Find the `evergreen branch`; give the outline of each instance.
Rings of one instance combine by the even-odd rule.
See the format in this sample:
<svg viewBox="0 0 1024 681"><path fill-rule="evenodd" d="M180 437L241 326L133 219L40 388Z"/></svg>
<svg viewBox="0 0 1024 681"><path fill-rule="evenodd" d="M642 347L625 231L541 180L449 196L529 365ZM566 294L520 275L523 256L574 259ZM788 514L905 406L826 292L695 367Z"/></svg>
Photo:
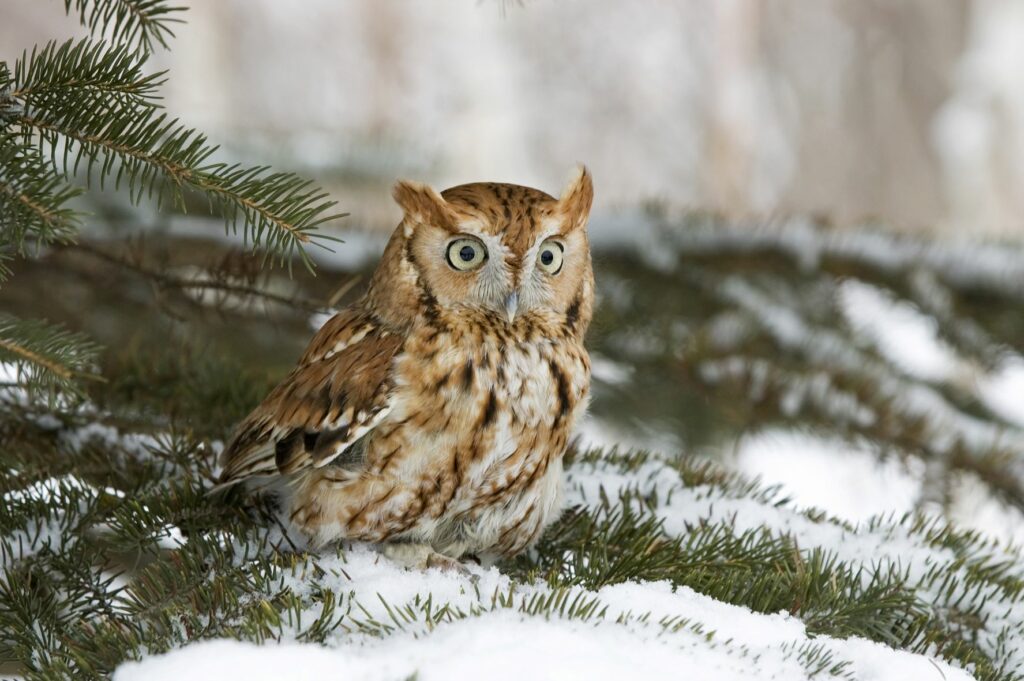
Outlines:
<svg viewBox="0 0 1024 681"><path fill-rule="evenodd" d="M0 315L0 362L8 362L13 365L15 380L30 394L44 392L51 404L61 392L80 397L82 392L76 380L83 379L103 380L96 373L96 358L100 348L83 335L67 331L61 327L37 320L23 320L7 315Z"/></svg>
<svg viewBox="0 0 1024 681"><path fill-rule="evenodd" d="M80 189L69 186L58 173L43 160L35 148L21 142L11 134L0 133L0 249L13 251L21 256L26 254L26 237L31 236L37 244L70 242L77 230L79 213L65 206L69 200L81 193Z"/></svg>
<svg viewBox="0 0 1024 681"><path fill-rule="evenodd" d="M85 157L87 176L99 175L101 187L108 176L115 175L115 187L125 180L133 202L140 202L143 195L158 194L158 204L169 198L178 207L185 209L185 191L190 188L205 195L212 212L220 212L224 216L226 232L237 233L239 221L244 221L243 238L272 259L283 262L297 254L311 271L313 264L303 247L314 239L335 240L328 236L314 233L319 224L344 216L326 214L336 202L328 200L325 192L291 173L270 172L267 166L246 167L209 161L218 148L209 144L205 136L147 107L113 112L105 117L78 108L63 108L59 111L23 112L17 119L25 132L37 134L41 145L49 146L54 157L60 142L64 140L63 169L73 174Z"/></svg>
<svg viewBox="0 0 1024 681"><path fill-rule="evenodd" d="M61 45L52 40L41 49L33 48L31 54L26 52L15 63L13 86L10 96L25 103L32 108L55 108L77 106L90 106L97 115L100 109L108 109L115 103L154 106L157 99L156 89L165 83L164 72L145 75L142 68L146 60L146 56L121 45L109 45L101 41L85 39L76 42L69 40Z"/></svg>
<svg viewBox="0 0 1024 681"><path fill-rule="evenodd" d="M155 42L167 49L167 38L175 36L168 24L184 22L175 15L184 11L184 7L171 6L164 0L64 0L65 10L69 15L73 11L79 15L81 25L87 27L92 35L108 33L115 40L125 45L134 47L146 52L152 51Z"/></svg>

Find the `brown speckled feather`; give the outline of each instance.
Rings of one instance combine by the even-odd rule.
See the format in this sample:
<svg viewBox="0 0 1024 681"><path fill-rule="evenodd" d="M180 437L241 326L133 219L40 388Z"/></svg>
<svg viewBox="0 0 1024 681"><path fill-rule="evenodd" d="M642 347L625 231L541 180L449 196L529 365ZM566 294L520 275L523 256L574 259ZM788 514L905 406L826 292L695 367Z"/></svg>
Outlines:
<svg viewBox="0 0 1024 681"><path fill-rule="evenodd" d="M311 465L320 466L331 462L387 414L392 361L402 342L402 338L385 330L372 315L358 308L351 308L332 317L313 338L297 366L240 425L222 453L222 484L230 484L252 476L294 473Z"/></svg>

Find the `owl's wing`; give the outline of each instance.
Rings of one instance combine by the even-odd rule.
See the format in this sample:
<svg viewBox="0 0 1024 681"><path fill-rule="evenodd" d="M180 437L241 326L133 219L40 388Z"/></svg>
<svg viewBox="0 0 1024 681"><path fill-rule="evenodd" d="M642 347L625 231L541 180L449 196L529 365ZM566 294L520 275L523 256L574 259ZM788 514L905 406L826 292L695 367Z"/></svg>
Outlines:
<svg viewBox="0 0 1024 681"><path fill-rule="evenodd" d="M374 316L357 308L342 311L329 320L314 337L297 366L239 426L221 455L222 472L218 487L225 487L250 477L293 473L311 465L318 467L327 465L378 424L389 412L393 360L404 339L382 328Z"/></svg>

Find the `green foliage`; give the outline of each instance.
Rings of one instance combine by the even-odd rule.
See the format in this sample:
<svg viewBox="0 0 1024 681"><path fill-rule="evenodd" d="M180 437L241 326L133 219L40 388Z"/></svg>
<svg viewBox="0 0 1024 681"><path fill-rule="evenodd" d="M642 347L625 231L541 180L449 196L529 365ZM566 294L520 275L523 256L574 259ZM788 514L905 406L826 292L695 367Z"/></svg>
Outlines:
<svg viewBox="0 0 1024 681"><path fill-rule="evenodd" d="M1021 273L1000 263L1021 261L1024 251L1017 245L965 245L910 239L868 229L828 230L797 220L777 226L737 225L704 214L654 218L660 261L653 267L648 253L625 247L603 261L598 281L607 296L596 314L591 340L593 350L629 368L628 380L596 392L592 412L629 432L631 418L675 436L690 452L716 448L743 435L775 430L797 430L878 454L879 458L928 463L927 498L941 505L949 503L949 488L957 478L979 479L1002 500L1024 509L1024 480L1019 463L1024 444L1024 430L995 411L982 392L1008 357L1024 352L1024 325L1014 311L1023 303ZM881 308L918 316L926 335L930 327L952 357L948 376L919 376L893 359L889 348L847 315L843 297L852 292L868 296Z"/></svg>
<svg viewBox="0 0 1024 681"><path fill-rule="evenodd" d="M143 75L147 55L86 40L76 43L52 44L17 61L9 96L23 108L12 120L24 139L35 141L64 173L98 179L101 187L112 177L115 189L125 184L133 203L155 195L158 206L168 201L184 211L186 190L204 195L211 211L223 215L227 231L242 229L247 241L280 263L299 256L307 267L313 267L304 247L330 238L315 231L321 224L341 216L327 213L334 203L313 183L289 173L272 172L267 166L246 166L215 161L216 146L210 144L205 136L155 107L154 96L164 74Z"/></svg>
<svg viewBox="0 0 1024 681"><path fill-rule="evenodd" d="M61 393L79 397L83 395L79 380L85 378L97 380L96 363L99 348L85 336L39 320L22 320L0 313L0 362L8 362L13 369L15 382L28 391L30 400L39 395L45 396L52 405Z"/></svg>
<svg viewBox="0 0 1024 681"><path fill-rule="evenodd" d="M67 205L68 201L80 193L80 189L72 187L63 180L62 176L41 158L36 148L25 143L12 134L0 133L0 240L0 257L8 258L13 255L28 256L30 246L37 248L42 245L70 241L77 231L79 215Z"/></svg>
<svg viewBox="0 0 1024 681"><path fill-rule="evenodd" d="M100 406L113 412L151 419L168 419L172 424L179 423L204 436L219 437L230 431L273 387L280 376L271 376L261 368L247 365L232 358L218 358L208 350L200 351L176 345L170 352L157 352L144 348L133 348L117 357L116 361L106 367L110 382L91 392Z"/></svg>
<svg viewBox="0 0 1024 681"><path fill-rule="evenodd" d="M152 50L155 42L166 48L168 38L174 36L169 25L183 21L177 15L184 11L183 7L173 6L165 0L64 0L65 10L70 14L73 10L79 17L82 25L88 27L92 35L107 35L114 41L146 51Z"/></svg>
<svg viewBox="0 0 1024 681"><path fill-rule="evenodd" d="M76 13L94 37L77 41L51 42L24 52L12 69L0 62L0 277L8 276L10 258L34 255L41 246L73 243L84 217L72 200L83 192L73 181L98 182L99 187L125 188L132 204L155 198L156 206L185 210L192 194L202 198L211 213L223 216L226 232L241 232L247 244L264 255L264 262L292 265L294 258L314 269L305 247L334 240L317 229L340 215L329 213L336 203L314 184L293 174L218 160L218 147L197 131L161 109L158 90L165 82L165 72L148 73L148 55L156 44L165 46L182 9L160 0L65 0L65 11ZM74 379L84 375L77 364L95 352L79 338L46 326L8 319L0 332L0 346L8 357L17 357L16 376L36 393L45 393L52 399L58 389L81 393Z"/></svg>
<svg viewBox="0 0 1024 681"><path fill-rule="evenodd" d="M796 512L786 499L712 463L614 451L576 453L567 469L575 477L607 473L630 482L566 512L531 553L502 565L503 587L456 602L423 592L402 603L360 593L345 569L356 548L308 554L284 533L278 511L267 501L207 495L215 477L215 445L270 387L275 377L226 351L178 342L196 332L185 322L102 357L110 383L91 382L101 355L93 342L59 325L2 315L0 319L0 362L11 365L16 385L0 387L0 657L31 679L104 677L124 661L214 637L334 643L351 636L423 635L440 625L507 609L531 617L655 627L666 639L689 636L744 656L747 652L697 619L615 610L602 600L599 589L636 581L660 581L760 613L789 612L817 636L865 638L951 660L985 681L1019 681L1024 580L1018 551L914 513L852 527L818 512ZM677 430L691 448L728 441L744 430L776 425L812 427L856 442L874 442L885 455L921 459L949 471L968 471L1012 503L1024 506L1024 487L1009 466L1018 452L1000 440L986 447L958 432L937 442L941 427L968 417L998 433L1004 425L959 386L924 385L897 371L834 311L835 289L852 275L906 298L943 321L944 338L981 366L991 366L1005 347L1020 349L1019 292L958 283L938 266L917 263L914 274L897 273L844 252L826 253L812 266L780 243L702 242L701 225L682 225L678 261L658 268L622 252L600 260L602 297L593 343L600 353L637 370L631 385L597 387L597 407L626 417L690 419ZM130 200L183 211L199 197L270 261L311 263L305 248L328 238L318 232L334 205L321 190L293 175L224 162L207 138L161 109L158 95L166 74L148 72L148 53L168 40L180 9L159 0L64 0L94 37L27 50L11 69L0 63L0 258L32 257L44 247L72 243L85 216L75 210L79 180L126 191ZM112 251L92 250L166 289L191 290L201 285L248 296L256 278L191 281L143 261L119 261ZM848 678L849 666L820 638L785 650L809 674ZM852 556L821 536L907 549L908 556ZM922 388L953 416L945 421L910 407ZM742 505L764 524L746 528L720 506ZM667 522L702 504L708 509L684 524ZM668 490L648 482L651 469L674 481ZM115 306L135 299L127 286L110 294ZM977 320L957 313L979 302Z"/></svg>
<svg viewBox="0 0 1024 681"><path fill-rule="evenodd" d="M165 82L165 71L146 75L144 68L147 58L123 45L85 39L80 41L69 40L61 44L51 41L41 49L33 48L31 54L26 53L16 62L11 97L30 109L59 110L71 105L96 107L101 110L117 107L146 106L155 107L158 99L158 90Z"/></svg>

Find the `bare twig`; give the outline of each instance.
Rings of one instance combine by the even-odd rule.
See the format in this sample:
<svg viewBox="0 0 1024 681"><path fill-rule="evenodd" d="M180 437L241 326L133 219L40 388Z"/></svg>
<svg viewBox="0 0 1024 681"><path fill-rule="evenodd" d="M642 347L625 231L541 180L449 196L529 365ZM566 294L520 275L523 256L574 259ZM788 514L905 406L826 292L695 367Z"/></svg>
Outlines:
<svg viewBox="0 0 1024 681"><path fill-rule="evenodd" d="M213 279L190 279L173 275L162 271L147 267L138 262L119 256L87 243L76 243L65 246L65 248L76 250L131 271L150 280L159 286L168 288L216 290L258 297L288 306L297 307L314 312L328 311L331 303L325 304L298 296L285 296L273 293L257 287Z"/></svg>

